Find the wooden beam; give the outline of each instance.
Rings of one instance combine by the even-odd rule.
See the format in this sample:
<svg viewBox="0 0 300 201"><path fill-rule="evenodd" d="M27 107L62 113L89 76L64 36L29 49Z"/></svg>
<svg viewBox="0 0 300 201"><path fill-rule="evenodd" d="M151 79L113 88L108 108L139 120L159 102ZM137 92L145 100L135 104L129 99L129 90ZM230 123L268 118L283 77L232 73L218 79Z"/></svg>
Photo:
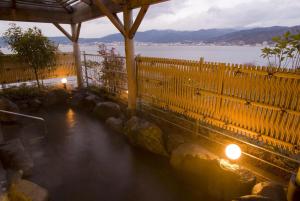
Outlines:
<svg viewBox="0 0 300 201"><path fill-rule="evenodd" d="M126 35L123 24L122 24L120 20L117 16L117 15L112 13L106 6L106 5L103 4L102 0L94 0L95 5L96 5L101 12L107 16L112 23L120 32L123 36L127 36Z"/></svg>
<svg viewBox="0 0 300 201"><path fill-rule="evenodd" d="M10 8L4 7L0 7L0 20L11 21L19 21L34 22L53 23L70 24L72 21L72 15L71 15L64 11L64 9L54 9L38 8L22 9L18 7L17 9Z"/></svg>
<svg viewBox="0 0 300 201"><path fill-rule="evenodd" d="M129 0L127 3L127 7L130 9L135 9L145 5L148 5L160 3L167 1L170 1L168 0Z"/></svg>
<svg viewBox="0 0 300 201"><path fill-rule="evenodd" d="M142 6L136 18L134 23L131 28L128 35L129 35L129 38L134 38L135 35L139 27L147 12L149 8L149 5L146 5Z"/></svg>
<svg viewBox="0 0 300 201"><path fill-rule="evenodd" d="M92 0L80 0L83 2L89 5L92 5Z"/></svg>
<svg viewBox="0 0 300 201"><path fill-rule="evenodd" d="M57 23L53 23L55 27L56 26L70 41L73 41L74 37L73 39L73 36L72 36L61 26Z"/></svg>
<svg viewBox="0 0 300 201"><path fill-rule="evenodd" d="M56 2L60 4L68 13L72 13L73 11L72 7L70 6L65 6L63 1L61 0L56 0Z"/></svg>

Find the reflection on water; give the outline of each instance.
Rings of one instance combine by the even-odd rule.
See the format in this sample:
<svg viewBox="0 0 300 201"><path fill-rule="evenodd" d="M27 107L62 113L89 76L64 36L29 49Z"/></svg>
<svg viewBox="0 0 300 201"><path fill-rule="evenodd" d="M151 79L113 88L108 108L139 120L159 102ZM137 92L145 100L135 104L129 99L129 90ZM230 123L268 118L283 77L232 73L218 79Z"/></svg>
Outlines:
<svg viewBox="0 0 300 201"><path fill-rule="evenodd" d="M52 110L39 115L43 116L46 120L49 130L47 137L41 146L31 147L35 165L32 175L29 179L49 190L51 200L58 201L169 201L218 201L208 197L205 190L201 190L201 187L197 188L184 185L172 170L170 166L167 158L161 157L130 146L122 135L113 132L105 127L99 120L92 118L84 113L69 109L67 110ZM29 128L26 132L37 132Z"/></svg>
<svg viewBox="0 0 300 201"><path fill-rule="evenodd" d="M66 114L66 119L67 127L69 128L73 128L75 123L75 115L74 111L70 108L69 108Z"/></svg>

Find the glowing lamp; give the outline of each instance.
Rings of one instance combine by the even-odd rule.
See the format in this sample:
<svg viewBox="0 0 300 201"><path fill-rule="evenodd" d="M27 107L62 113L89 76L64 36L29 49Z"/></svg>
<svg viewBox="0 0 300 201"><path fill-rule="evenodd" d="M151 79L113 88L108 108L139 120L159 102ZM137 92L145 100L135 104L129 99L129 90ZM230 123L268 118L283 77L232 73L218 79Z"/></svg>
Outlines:
<svg viewBox="0 0 300 201"><path fill-rule="evenodd" d="M231 160L236 160L240 158L241 154L241 150L239 146L235 144L231 144L227 146L225 150L226 156Z"/></svg>
<svg viewBox="0 0 300 201"><path fill-rule="evenodd" d="M61 81L61 82L63 85L64 89L67 89L67 79L66 78L62 78Z"/></svg>
<svg viewBox="0 0 300 201"><path fill-rule="evenodd" d="M62 84L67 84L67 79L66 78L62 78L61 81Z"/></svg>

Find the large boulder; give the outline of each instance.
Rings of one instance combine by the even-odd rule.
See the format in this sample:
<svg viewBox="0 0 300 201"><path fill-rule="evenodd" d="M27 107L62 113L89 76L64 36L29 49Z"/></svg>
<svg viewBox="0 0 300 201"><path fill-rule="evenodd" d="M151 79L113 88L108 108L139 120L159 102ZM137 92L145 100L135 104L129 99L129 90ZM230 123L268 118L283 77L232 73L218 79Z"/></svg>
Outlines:
<svg viewBox="0 0 300 201"><path fill-rule="evenodd" d="M8 99L1 97L0 100L0 110L2 110L14 112L19 112L19 109L17 105ZM13 122L17 121L17 117L18 116L9 114L1 113L0 114L0 121L3 122Z"/></svg>
<svg viewBox="0 0 300 201"><path fill-rule="evenodd" d="M4 143L0 145L0 158L3 163L3 165L6 169L10 169L18 171L21 170L24 172L24 175L30 175L33 167L34 166L33 161L29 154L25 149L23 145L20 140L21 139L15 139Z"/></svg>
<svg viewBox="0 0 300 201"><path fill-rule="evenodd" d="M165 149L164 144L163 133L159 127L154 124L147 121L134 116L129 120L125 123L124 131L130 142L134 145L138 146L154 153L166 156L168 155Z"/></svg>
<svg viewBox="0 0 300 201"><path fill-rule="evenodd" d="M173 150L174 150L186 142L186 140L182 134L178 133L170 133L166 135L165 139L167 152L171 154Z"/></svg>
<svg viewBox="0 0 300 201"><path fill-rule="evenodd" d="M49 107L58 105L62 106L67 104L69 100L70 95L68 91L63 89L55 89L50 91L45 95L44 102L43 101L44 106Z"/></svg>
<svg viewBox="0 0 300 201"><path fill-rule="evenodd" d="M254 175L245 169L234 164L231 164L227 161L218 159L218 157L213 154L202 147L196 144L187 143L180 146L172 152L171 159L171 164L177 171L187 184L195 186L201 186L203 191L207 192L216 199L221 200L230 200L234 198L249 194L251 193L251 190L256 181L256 179Z"/></svg>
<svg viewBox="0 0 300 201"><path fill-rule="evenodd" d="M279 184L271 182L262 182L255 185L252 190L252 194L254 195L258 195L266 197L269 197L271 200L276 201L286 201L287 199L286 193L283 186Z"/></svg>
<svg viewBox="0 0 300 201"><path fill-rule="evenodd" d="M101 100L102 99L98 96L93 94L87 94L87 96L83 98L81 103L81 107L88 111L92 111L95 107Z"/></svg>
<svg viewBox="0 0 300 201"><path fill-rule="evenodd" d="M29 109L32 111L36 111L42 106L42 102L39 98L35 98L33 99L28 101Z"/></svg>
<svg viewBox="0 0 300 201"><path fill-rule="evenodd" d="M122 119L120 118L111 117L107 119L105 123L108 127L117 132L121 133L123 130L123 125L124 123Z"/></svg>
<svg viewBox="0 0 300 201"><path fill-rule="evenodd" d="M256 195L246 195L248 196L243 196L239 198L232 200L235 201L274 201L270 199L270 198L262 196Z"/></svg>
<svg viewBox="0 0 300 201"><path fill-rule="evenodd" d="M48 201L49 199L49 195L47 190L40 186L27 180L20 180L11 185L8 194L8 196L10 200L27 201Z"/></svg>
<svg viewBox="0 0 300 201"><path fill-rule="evenodd" d="M4 194L5 190L6 192L7 178L7 172L4 168L2 163L0 160L0 195ZM0 200L1 201L1 198Z"/></svg>
<svg viewBox="0 0 300 201"><path fill-rule="evenodd" d="M101 102L96 105L93 111L93 114L97 117L102 120L105 120L110 117L119 117L121 114L121 110L119 105L113 102Z"/></svg>
<svg viewBox="0 0 300 201"><path fill-rule="evenodd" d="M72 91L70 102L70 105L75 108L80 107L82 107L84 98L87 96L85 91L83 90L75 90L77 91Z"/></svg>

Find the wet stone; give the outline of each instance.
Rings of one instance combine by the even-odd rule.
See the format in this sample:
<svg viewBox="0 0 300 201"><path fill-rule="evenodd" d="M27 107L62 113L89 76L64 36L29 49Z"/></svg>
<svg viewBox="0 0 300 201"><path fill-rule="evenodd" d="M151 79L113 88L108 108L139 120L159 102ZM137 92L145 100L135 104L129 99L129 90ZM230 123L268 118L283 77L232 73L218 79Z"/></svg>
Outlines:
<svg viewBox="0 0 300 201"><path fill-rule="evenodd" d="M70 95L67 90L61 89L56 89L48 92L44 99L44 103L43 101L44 106L48 107L53 106L62 106L67 104L69 100Z"/></svg>
<svg viewBox="0 0 300 201"><path fill-rule="evenodd" d="M179 147L181 145L185 143L186 141L184 137L180 134L169 133L169 135L168 133L165 140L166 142L166 148L168 152L168 153L172 153L172 151Z"/></svg>
<svg viewBox="0 0 300 201"><path fill-rule="evenodd" d="M25 149L23 145L20 140L21 139L15 139L4 143L0 145L0 158L3 163L3 165L6 169L10 169L18 171L21 170L24 172L24 175L30 175L33 167L33 161L29 154Z"/></svg>
<svg viewBox="0 0 300 201"><path fill-rule="evenodd" d="M93 114L98 118L102 120L105 120L110 117L119 117L121 114L121 110L119 105L113 102L101 102L96 105L93 111Z"/></svg>
<svg viewBox="0 0 300 201"><path fill-rule="evenodd" d="M48 191L44 188L34 183L27 180L20 180L13 184L12 185L12 186L9 193L11 196L11 197L15 196L19 198L21 197L22 199L20 200L36 201L47 201L49 200L49 196Z"/></svg>
<svg viewBox="0 0 300 201"><path fill-rule="evenodd" d="M0 110L4 110L14 112L19 112L19 109L17 105L8 99L1 97L0 100ZM17 116L8 114L0 113L0 121L5 123L14 122L18 120Z"/></svg>
<svg viewBox="0 0 300 201"><path fill-rule="evenodd" d="M250 172L236 165L231 164L227 161L218 159L219 158L202 147L198 145L194 144L187 143L180 146L172 152L171 159L171 164L177 171L179 175L188 185L192 185L193 187L197 187L201 186L202 190L208 192L210 195L219 200L231 200L234 198L249 194L256 181L255 176Z"/></svg>
<svg viewBox="0 0 300 201"><path fill-rule="evenodd" d="M287 200L285 191L283 186L279 184L271 182L262 182L255 185L252 190L252 194L254 195L258 195L268 197L272 200L275 201L285 201Z"/></svg>
<svg viewBox="0 0 300 201"><path fill-rule="evenodd" d="M97 96L93 94L91 94L87 95L84 99L83 97L81 105L85 110L89 111L92 111L97 104L101 101L100 97Z"/></svg>
<svg viewBox="0 0 300 201"><path fill-rule="evenodd" d="M248 196L243 196L239 198L232 200L235 201L274 201L270 199L270 198L262 196L256 195L246 195Z"/></svg>
<svg viewBox="0 0 300 201"><path fill-rule="evenodd" d="M120 118L111 117L107 119L105 123L105 124L113 130L120 133L123 131L123 125L124 123L122 119Z"/></svg>
<svg viewBox="0 0 300 201"><path fill-rule="evenodd" d="M126 122L124 129L125 134L133 145L143 148L153 153L154 153L166 156L168 155L165 149L164 144L163 133L160 128L156 125L143 119L141 119L137 117L132 117L131 119Z"/></svg>

